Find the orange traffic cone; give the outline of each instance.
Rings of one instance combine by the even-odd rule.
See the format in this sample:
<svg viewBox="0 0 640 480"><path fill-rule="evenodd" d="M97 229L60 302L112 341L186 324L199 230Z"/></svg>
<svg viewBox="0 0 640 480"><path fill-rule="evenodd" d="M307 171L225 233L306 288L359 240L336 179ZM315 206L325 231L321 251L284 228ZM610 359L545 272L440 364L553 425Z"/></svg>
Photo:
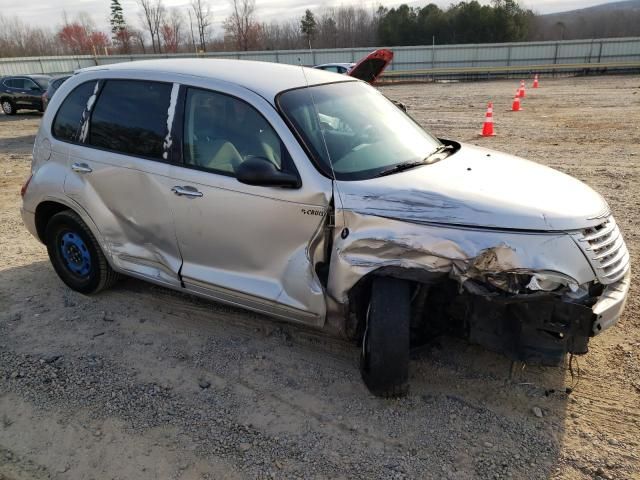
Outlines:
<svg viewBox="0 0 640 480"><path fill-rule="evenodd" d="M482 132L481 136L495 136L493 125L493 103L489 101L488 105Z"/></svg>
<svg viewBox="0 0 640 480"><path fill-rule="evenodd" d="M512 105L512 111L516 112L522 110L521 107L520 99L519 94L520 90L518 89L516 92Z"/></svg>
<svg viewBox="0 0 640 480"><path fill-rule="evenodd" d="M533 82L532 88L538 88L539 86L539 81L538 74L535 74Z"/></svg>
<svg viewBox="0 0 640 480"><path fill-rule="evenodd" d="M521 98L524 98L526 94L525 93L525 84L524 80L521 80L519 90L519 94L517 95Z"/></svg>

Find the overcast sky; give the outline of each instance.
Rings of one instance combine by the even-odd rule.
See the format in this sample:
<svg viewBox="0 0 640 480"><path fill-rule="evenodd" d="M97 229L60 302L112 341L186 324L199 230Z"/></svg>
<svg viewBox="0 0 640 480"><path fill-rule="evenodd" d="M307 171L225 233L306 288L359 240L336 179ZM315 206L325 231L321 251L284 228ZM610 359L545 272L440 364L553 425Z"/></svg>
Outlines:
<svg viewBox="0 0 640 480"><path fill-rule="evenodd" d="M46 26L50 25L55 26L61 24L63 10L72 18L80 12L86 12L92 17L98 27L108 30L108 24L110 0L0 0L0 14L9 17L13 16L30 25ZM300 17L306 8L318 11L325 7L351 4L373 8L380 4L390 7L405 3L413 5L424 5L431 2L429 0L415 1L379 0L375 1L350 0L329 0L324 2L317 0L262 0L256 0L256 14L260 21ZM521 0L520 4L539 13L547 13L563 11L611 2L617 0ZM223 21L229 11L229 0L211 0L215 32L219 32ZM139 25L138 7L135 0L121 0L127 22ZM190 0L164 0L165 6L186 9ZM443 8L452 3L457 3L458 0L430 0ZM483 4L488 4L491 0L479 1Z"/></svg>

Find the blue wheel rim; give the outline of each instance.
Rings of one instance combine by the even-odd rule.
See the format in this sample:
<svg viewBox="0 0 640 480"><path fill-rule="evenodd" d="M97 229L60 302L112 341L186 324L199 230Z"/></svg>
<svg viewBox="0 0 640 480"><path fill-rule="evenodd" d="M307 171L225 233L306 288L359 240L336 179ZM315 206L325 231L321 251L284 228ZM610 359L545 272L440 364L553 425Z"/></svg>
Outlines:
<svg viewBox="0 0 640 480"><path fill-rule="evenodd" d="M78 276L85 277L89 275L91 271L91 260L89 251L84 241L80 236L73 232L67 232L62 237L60 245L60 250L66 266L69 271Z"/></svg>

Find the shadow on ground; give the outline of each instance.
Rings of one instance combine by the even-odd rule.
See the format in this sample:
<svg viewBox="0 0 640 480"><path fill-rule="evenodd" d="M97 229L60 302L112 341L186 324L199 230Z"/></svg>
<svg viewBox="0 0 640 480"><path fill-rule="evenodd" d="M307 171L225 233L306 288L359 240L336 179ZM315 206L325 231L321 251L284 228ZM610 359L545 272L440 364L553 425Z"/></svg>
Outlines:
<svg viewBox="0 0 640 480"><path fill-rule="evenodd" d="M152 428L170 424L182 433L174 442L177 449L194 448L204 458L223 457L251 476L259 474L262 463L282 462L284 476L316 471L330 477L405 478L547 478L557 461L563 436L566 404L564 369L523 367L485 350L454 339L441 338L412 361L410 395L402 400L382 400L368 394L359 377L357 347L316 332L130 279L122 281L112 290L90 298L70 291L58 280L47 261L0 271L0 352L0 391L13 392L46 408L62 409L72 416L79 407L98 417L113 417L127 422L138 436ZM40 372L39 359L52 355L61 356L56 363L58 388L54 394ZM12 379L12 372L23 368L26 376ZM158 387L158 395L150 397L144 392ZM81 387L72 382L82 377ZM542 418L532 412L539 407Z"/></svg>

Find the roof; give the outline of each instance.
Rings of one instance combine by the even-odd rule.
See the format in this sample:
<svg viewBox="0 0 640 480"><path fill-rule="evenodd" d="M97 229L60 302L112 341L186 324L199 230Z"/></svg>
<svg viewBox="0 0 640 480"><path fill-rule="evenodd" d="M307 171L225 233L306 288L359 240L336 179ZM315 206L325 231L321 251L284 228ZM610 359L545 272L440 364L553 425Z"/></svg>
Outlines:
<svg viewBox="0 0 640 480"><path fill-rule="evenodd" d="M163 73L177 73L183 75L208 78L236 84L253 91L272 101L278 93L284 90L312 85L341 81L345 81L345 77L338 77L332 73L310 68L278 63L229 59L201 58L186 58L184 59L168 59L148 60L120 63L87 68L81 71L102 70L125 71L139 71Z"/></svg>
<svg viewBox="0 0 640 480"><path fill-rule="evenodd" d="M0 76L0 79L19 78L36 78L49 79L53 78L49 75L45 74L16 74L12 75L8 75Z"/></svg>
<svg viewBox="0 0 640 480"><path fill-rule="evenodd" d="M313 68L317 68L331 66L341 66L349 68L355 66L356 64L357 63L349 62L335 62L331 63L327 63L314 66Z"/></svg>

